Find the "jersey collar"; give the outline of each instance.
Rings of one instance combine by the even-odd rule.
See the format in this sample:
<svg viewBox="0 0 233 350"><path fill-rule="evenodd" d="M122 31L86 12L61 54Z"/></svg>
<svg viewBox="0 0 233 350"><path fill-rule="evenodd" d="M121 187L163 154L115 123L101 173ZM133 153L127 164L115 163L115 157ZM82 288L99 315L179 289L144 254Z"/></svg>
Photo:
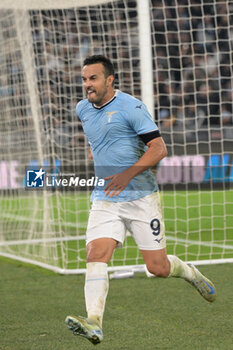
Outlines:
<svg viewBox="0 0 233 350"><path fill-rule="evenodd" d="M102 109L103 108L112 102L117 96L119 92L119 90L115 90L115 94L114 95L109 101L104 104L100 106L96 106L95 104L92 104L93 107L97 109Z"/></svg>

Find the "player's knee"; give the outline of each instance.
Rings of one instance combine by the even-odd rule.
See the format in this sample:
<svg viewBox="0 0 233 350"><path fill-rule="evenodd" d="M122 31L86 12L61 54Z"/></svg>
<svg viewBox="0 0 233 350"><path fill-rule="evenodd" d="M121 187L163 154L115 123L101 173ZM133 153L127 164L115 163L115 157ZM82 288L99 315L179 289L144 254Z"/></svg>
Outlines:
<svg viewBox="0 0 233 350"><path fill-rule="evenodd" d="M147 264L147 268L150 273L155 275L157 277L168 277L170 270L168 265L167 264L163 264L149 263L151 264Z"/></svg>
<svg viewBox="0 0 233 350"><path fill-rule="evenodd" d="M113 244L112 245L110 241L110 244L101 244L101 239L96 241L95 240L90 242L87 246L86 249L86 258L87 262L103 262L108 263L111 258L114 248L115 248Z"/></svg>
<svg viewBox="0 0 233 350"><path fill-rule="evenodd" d="M86 258L87 262L108 262L106 251L104 249L102 250L89 249L87 248Z"/></svg>

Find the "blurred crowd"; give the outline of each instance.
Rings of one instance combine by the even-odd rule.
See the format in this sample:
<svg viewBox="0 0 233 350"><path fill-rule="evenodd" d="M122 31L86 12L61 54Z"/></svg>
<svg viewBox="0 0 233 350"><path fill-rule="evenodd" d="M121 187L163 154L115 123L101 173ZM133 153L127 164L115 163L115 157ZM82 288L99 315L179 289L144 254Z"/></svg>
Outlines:
<svg viewBox="0 0 233 350"><path fill-rule="evenodd" d="M208 1L202 2L195 0L188 1L182 0L175 6L176 1L167 1L171 6L164 8L159 0L154 2L153 20L155 71L155 87L159 109L157 118L165 124L176 123L194 124L198 127L205 126L232 125L232 71L233 19L233 5L226 1Z"/></svg>
<svg viewBox="0 0 233 350"><path fill-rule="evenodd" d="M232 111L233 93L232 79L233 57L232 51L233 41L233 3L226 0L204 0L151 0L151 17L155 114L157 123L165 129L181 126L185 130L190 127L194 129L208 128L219 129L223 126L233 125ZM91 7L61 10L34 10L30 12L30 18L37 82L44 131L52 135L56 143L64 146L77 144L83 137L80 125L75 115L75 105L83 96L81 73L82 62L85 57L92 54L104 54L110 57L116 66L116 87L139 98L141 94L140 77L139 43L138 39L137 8L135 0L121 0ZM30 116L30 108L27 99L20 89L22 78L17 61L8 54L8 90L11 95L20 96L16 105L21 105L21 114ZM7 94L2 88L0 94Z"/></svg>

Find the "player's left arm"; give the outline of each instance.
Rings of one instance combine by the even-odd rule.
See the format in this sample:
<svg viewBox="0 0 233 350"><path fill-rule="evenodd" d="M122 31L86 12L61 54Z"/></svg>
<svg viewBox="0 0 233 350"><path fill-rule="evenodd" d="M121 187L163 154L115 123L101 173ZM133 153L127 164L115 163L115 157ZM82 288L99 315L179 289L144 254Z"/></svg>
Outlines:
<svg viewBox="0 0 233 350"><path fill-rule="evenodd" d="M129 173L135 174L132 177L136 176L159 163L163 158L167 156L167 149L162 137L160 136L159 136L147 142L146 144L148 148L144 154L142 156L133 166L128 169Z"/></svg>
<svg viewBox="0 0 233 350"><path fill-rule="evenodd" d="M146 151L141 157L135 164L124 171L118 174L113 175L104 179L111 180L105 188L105 194L111 197L116 196L124 190L131 180L133 178L148 169L154 166L167 155L167 151L166 146L161 136L159 136L148 141L146 144L149 147Z"/></svg>

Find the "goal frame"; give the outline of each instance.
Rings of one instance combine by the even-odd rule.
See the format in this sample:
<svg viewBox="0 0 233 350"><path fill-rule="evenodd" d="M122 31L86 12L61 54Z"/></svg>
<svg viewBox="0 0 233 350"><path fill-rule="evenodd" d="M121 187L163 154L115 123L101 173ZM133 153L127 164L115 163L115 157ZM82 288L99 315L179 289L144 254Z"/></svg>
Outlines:
<svg viewBox="0 0 233 350"><path fill-rule="evenodd" d="M153 86L152 49L151 36L150 15L149 0L137 0L138 12L138 17L139 31L138 35L140 44L140 62L141 84L141 92L142 100L147 106L153 118L154 118L154 96ZM54 0L42 0L39 2L36 0L21 0L20 3L16 0L1 0L1 9L19 9L26 14L28 10L37 9L53 9L55 4ZM27 84L32 87L30 98L32 107L36 105L35 100L37 99L32 62L29 58L30 54L27 50L27 44L31 42L30 33L25 33L24 41L22 37L22 47L21 47L25 64L27 64L27 69L24 70L27 72ZM50 265L15 255L4 253L0 253L1 256L19 261L36 265L61 274L73 274L84 273L86 269L77 269L69 270ZM115 271L130 270L138 272L146 271L145 265L126 265L124 266L112 266L108 267L108 271ZM193 262L196 265L216 264L229 263L233 263L233 258L227 259L198 260ZM32 111L33 119L37 137L36 141L38 145L38 149L42 149L41 144L41 140L39 136L39 132L38 111L34 108ZM59 9L69 8L77 6L77 1L73 0L66 0L65 2L61 0L56 0L56 8ZM110 2L110 0L80 0L78 6L88 6L102 4ZM40 163L43 164L43 156L41 152L39 156ZM46 196L44 196L44 204L47 208L46 200ZM17 21L17 25L19 26L21 22ZM80 237L77 239L82 239L85 237ZM67 236L65 240L69 239ZM60 237L56 240L59 241ZM27 38L25 42L25 37Z"/></svg>

